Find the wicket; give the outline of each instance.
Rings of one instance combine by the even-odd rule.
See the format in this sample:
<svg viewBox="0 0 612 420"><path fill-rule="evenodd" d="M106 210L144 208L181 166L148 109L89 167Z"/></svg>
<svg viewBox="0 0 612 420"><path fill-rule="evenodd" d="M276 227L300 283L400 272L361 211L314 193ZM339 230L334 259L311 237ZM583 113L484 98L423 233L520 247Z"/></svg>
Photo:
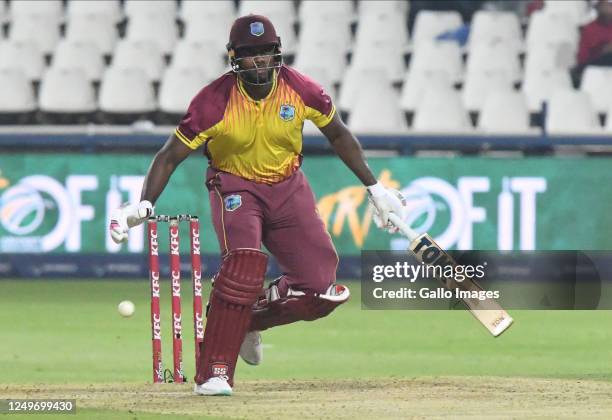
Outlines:
<svg viewBox="0 0 612 420"><path fill-rule="evenodd" d="M158 222L168 223L169 231L169 257L172 300L171 299L173 346L173 369L171 373L171 380L176 383L186 382L182 358L182 323L181 290L180 247L179 223L183 221L189 222L190 236L190 248L193 300L193 322L195 342L195 351L196 371L199 358L200 343L204 340L204 327L202 295L201 265L199 231L199 220L197 216L185 215L172 216L160 215L148 218L149 266L149 275L151 290L151 316L152 338L153 368L153 383L166 383L166 376L163 368L161 334L160 295L160 275L158 229Z"/></svg>

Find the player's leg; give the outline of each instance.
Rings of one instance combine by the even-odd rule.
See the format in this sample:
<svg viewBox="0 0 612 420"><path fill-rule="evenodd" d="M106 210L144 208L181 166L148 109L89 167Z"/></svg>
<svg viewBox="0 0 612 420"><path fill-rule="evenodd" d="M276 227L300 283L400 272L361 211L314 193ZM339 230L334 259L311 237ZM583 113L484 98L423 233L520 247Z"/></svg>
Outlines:
<svg viewBox="0 0 612 420"><path fill-rule="evenodd" d="M199 368L195 378L196 385L195 392L202 395L230 395L236 361L239 349L250 323L252 307L262 290L267 257L259 251L261 242L262 222L262 213L258 199L249 189L251 185L246 181L229 176L217 176L213 173L208 182L212 219L222 253L223 261L220 269L214 279L214 283L209 300L209 307L203 342L200 352Z"/></svg>
<svg viewBox="0 0 612 420"><path fill-rule="evenodd" d="M232 175L209 170L207 185L209 192L209 199L211 210L211 217L222 255L232 249L241 248L254 248L258 250L261 246L263 217L260 201L252 190L252 184Z"/></svg>
<svg viewBox="0 0 612 420"><path fill-rule="evenodd" d="M288 180L271 187L271 193L266 198L266 207L263 242L276 258L285 274L268 287L253 309L253 317L250 327L250 331L245 337L240 350L240 355L246 363L257 365L262 361L262 352L260 331L274 326L286 324L301 320L314 320L325 316L349 298L349 290L345 287L334 283L338 259L335 249L322 221L318 216L314 195L303 174L299 171Z"/></svg>
<svg viewBox="0 0 612 420"><path fill-rule="evenodd" d="M264 280L264 276L267 264L267 256L259 250L251 249L233 249L225 256L221 267L215 278L215 282L210 298L210 309L208 315L204 337L204 341L199 360L199 366L195 379L196 385L194 390L197 394L206 395L231 395L232 391L234 372L239 350L250 323L252 306L260 295Z"/></svg>
<svg viewBox="0 0 612 420"><path fill-rule="evenodd" d="M266 299L260 301L255 309L250 330L260 330L301 320L313 320L326 316L338 306L348 300L349 292L345 286L335 285L338 256L323 222L318 215L314 195L303 173L298 172L291 179L282 195L288 197L277 210L270 222L266 221L263 233L263 242L276 258L285 274L267 289Z"/></svg>

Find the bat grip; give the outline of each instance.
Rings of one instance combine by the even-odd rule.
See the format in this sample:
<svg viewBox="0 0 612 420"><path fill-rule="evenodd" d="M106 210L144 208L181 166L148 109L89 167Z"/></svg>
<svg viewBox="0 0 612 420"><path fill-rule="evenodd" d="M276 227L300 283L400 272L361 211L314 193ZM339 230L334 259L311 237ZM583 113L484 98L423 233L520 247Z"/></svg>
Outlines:
<svg viewBox="0 0 612 420"><path fill-rule="evenodd" d="M394 213L389 213L389 220L411 241L413 241L420 235L409 227L407 223L406 223L398 216Z"/></svg>

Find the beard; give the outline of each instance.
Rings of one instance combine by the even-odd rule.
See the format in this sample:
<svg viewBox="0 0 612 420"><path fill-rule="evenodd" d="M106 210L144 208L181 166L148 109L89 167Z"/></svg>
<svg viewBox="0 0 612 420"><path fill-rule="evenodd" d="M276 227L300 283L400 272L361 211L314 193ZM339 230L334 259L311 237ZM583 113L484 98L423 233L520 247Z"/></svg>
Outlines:
<svg viewBox="0 0 612 420"><path fill-rule="evenodd" d="M268 56L268 60L258 66L255 62L247 63L248 62L243 62L244 58L237 58L232 65L234 70L243 82L254 85L267 85L273 83L275 77L282 64L282 57L280 53L276 53ZM251 68L244 68L245 64Z"/></svg>
<svg viewBox="0 0 612 420"><path fill-rule="evenodd" d="M275 68L268 68L266 69L256 69L244 70L239 73L242 80L247 83L257 85L265 85L273 83Z"/></svg>

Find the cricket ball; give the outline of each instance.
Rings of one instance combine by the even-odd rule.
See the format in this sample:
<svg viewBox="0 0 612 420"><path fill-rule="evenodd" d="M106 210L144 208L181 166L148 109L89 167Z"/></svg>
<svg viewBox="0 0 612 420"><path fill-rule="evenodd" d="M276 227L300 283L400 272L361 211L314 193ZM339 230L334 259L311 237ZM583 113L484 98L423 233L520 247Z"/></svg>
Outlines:
<svg viewBox="0 0 612 420"><path fill-rule="evenodd" d="M130 317L134 314L135 310L135 306L134 303L128 300L127 300L120 302L118 306L118 311L121 316L126 317Z"/></svg>

